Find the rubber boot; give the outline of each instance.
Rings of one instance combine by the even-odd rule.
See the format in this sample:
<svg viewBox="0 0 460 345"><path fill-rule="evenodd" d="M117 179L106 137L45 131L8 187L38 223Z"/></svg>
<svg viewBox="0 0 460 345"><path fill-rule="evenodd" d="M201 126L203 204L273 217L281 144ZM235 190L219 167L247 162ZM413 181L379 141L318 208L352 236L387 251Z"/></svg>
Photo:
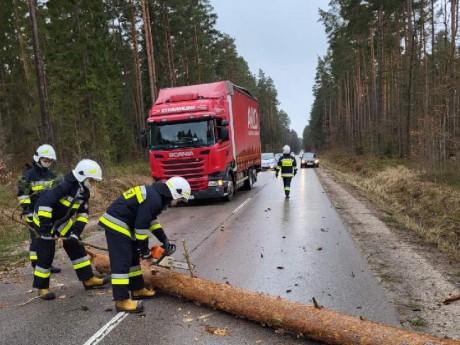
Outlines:
<svg viewBox="0 0 460 345"><path fill-rule="evenodd" d="M93 276L93 277L89 279L82 282L86 291L87 290L98 288L101 287L106 284L110 282L111 279L110 276L107 276L103 278L98 278Z"/></svg>
<svg viewBox="0 0 460 345"><path fill-rule="evenodd" d="M51 266L51 273L56 274L56 273L60 273L61 272L61 268L57 267Z"/></svg>
<svg viewBox="0 0 460 345"><path fill-rule="evenodd" d="M38 295L39 295L41 299L46 300L52 300L56 298L56 296L54 292L52 292L48 289L39 289L38 291Z"/></svg>
<svg viewBox="0 0 460 345"><path fill-rule="evenodd" d="M148 289L144 287L144 288L132 291L132 298L133 300L150 299L157 297L155 291L152 289Z"/></svg>
<svg viewBox="0 0 460 345"><path fill-rule="evenodd" d="M133 301L133 300L128 298L128 299L121 300L117 300L116 303L116 311L119 312L135 313L139 313L143 312L144 308L142 304L142 302Z"/></svg>

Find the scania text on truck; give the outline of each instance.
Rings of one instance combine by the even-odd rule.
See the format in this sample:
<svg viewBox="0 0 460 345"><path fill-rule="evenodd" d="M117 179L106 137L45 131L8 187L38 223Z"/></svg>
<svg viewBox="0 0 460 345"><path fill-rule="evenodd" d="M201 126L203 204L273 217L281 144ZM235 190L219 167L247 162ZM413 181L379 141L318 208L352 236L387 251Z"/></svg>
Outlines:
<svg viewBox="0 0 460 345"><path fill-rule="evenodd" d="M242 188L251 189L261 166L261 147L258 100L248 91L227 81L161 89L155 103L150 110L147 122L148 128L144 133L143 144L149 148L149 153L152 177L163 181L177 175L186 178L192 187L192 199L203 199L222 198L228 201L232 199L236 190Z"/></svg>

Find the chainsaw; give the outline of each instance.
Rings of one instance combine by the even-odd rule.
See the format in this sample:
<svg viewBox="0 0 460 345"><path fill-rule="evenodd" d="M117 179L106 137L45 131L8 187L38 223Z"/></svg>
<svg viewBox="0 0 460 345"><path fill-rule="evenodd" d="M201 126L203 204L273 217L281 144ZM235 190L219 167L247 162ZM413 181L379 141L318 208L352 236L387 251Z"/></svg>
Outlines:
<svg viewBox="0 0 460 345"><path fill-rule="evenodd" d="M175 253L176 247L174 244L171 244L172 248L170 251L166 252L165 249L159 246L154 246L150 248L151 256L151 263L154 265L170 269L171 268L176 268L181 269L190 270L189 264L185 262L176 261L171 254ZM191 264L191 270L196 266Z"/></svg>

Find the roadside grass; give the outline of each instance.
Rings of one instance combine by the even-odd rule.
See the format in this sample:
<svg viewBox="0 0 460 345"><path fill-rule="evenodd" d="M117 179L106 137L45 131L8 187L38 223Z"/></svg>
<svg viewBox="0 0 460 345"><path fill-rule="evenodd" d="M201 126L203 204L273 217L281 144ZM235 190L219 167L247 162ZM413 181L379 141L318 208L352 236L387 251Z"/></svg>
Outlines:
<svg viewBox="0 0 460 345"><path fill-rule="evenodd" d="M427 321L422 318L418 317L412 319L410 319L409 322L412 326L417 327L422 327L427 326Z"/></svg>
<svg viewBox="0 0 460 345"><path fill-rule="evenodd" d="M353 186L370 200L385 214L384 221L389 225L413 235L414 239L428 246L434 246L447 255L456 263L460 263L460 187L459 176L455 180L448 170L445 180L440 177L440 173L436 174L438 182L434 182L433 175L412 167L410 163L403 160L359 157L347 157L336 155L324 155L321 163L334 171L336 176L343 182Z"/></svg>
<svg viewBox="0 0 460 345"><path fill-rule="evenodd" d="M8 174L8 178L0 178L0 270L13 267L18 264L22 264L28 261L28 241L29 233L25 225L20 225L20 215L21 211L18 207L16 196L16 176L13 174ZM103 175L104 179L91 189L90 210L90 219L97 221L108 206L126 190L137 185L150 184L152 183L148 162L140 162L127 165L114 167L109 167L104 170ZM83 238L86 238L91 230L91 226L87 225L83 234ZM14 213L14 220L11 218Z"/></svg>
<svg viewBox="0 0 460 345"><path fill-rule="evenodd" d="M0 227L0 271L4 270L12 263L24 263L28 261L28 246L24 245L24 242L28 239L29 235L27 229L19 224L9 224L7 225L3 224Z"/></svg>

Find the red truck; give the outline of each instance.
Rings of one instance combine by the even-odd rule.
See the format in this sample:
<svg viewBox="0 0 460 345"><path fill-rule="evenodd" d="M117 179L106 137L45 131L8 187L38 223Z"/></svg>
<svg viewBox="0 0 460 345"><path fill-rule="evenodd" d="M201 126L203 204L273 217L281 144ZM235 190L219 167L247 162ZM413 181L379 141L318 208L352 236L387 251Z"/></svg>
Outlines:
<svg viewBox="0 0 460 345"><path fill-rule="evenodd" d="M258 101L250 92L226 80L212 83L161 89L155 103L150 110L147 122L148 130L144 132L143 143L149 150L152 177L156 180L165 180L173 176L181 176L187 179L191 186L193 199L208 199L219 198L229 201L233 198L235 191L240 188L251 189L261 167L261 149Z"/></svg>

